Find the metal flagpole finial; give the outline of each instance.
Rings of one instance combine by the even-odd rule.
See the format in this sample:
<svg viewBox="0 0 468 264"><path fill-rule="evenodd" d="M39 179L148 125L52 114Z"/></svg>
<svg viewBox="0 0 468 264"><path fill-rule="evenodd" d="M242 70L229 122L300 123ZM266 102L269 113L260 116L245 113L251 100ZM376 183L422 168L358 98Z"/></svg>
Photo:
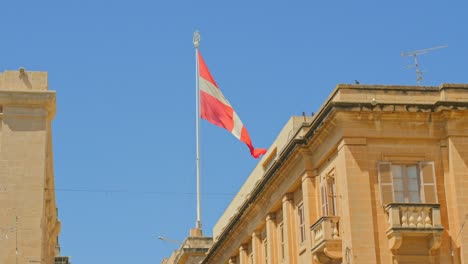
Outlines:
<svg viewBox="0 0 468 264"><path fill-rule="evenodd" d="M200 35L199 31L195 31L193 37L193 43L195 47L196 48L198 49L200 41Z"/></svg>

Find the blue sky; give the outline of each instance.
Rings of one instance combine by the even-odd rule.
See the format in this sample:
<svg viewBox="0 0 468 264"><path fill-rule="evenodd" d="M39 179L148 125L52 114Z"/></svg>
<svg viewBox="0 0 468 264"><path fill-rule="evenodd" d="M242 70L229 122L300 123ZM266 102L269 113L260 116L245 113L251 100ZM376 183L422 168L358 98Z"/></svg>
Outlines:
<svg viewBox="0 0 468 264"><path fill-rule="evenodd" d="M425 71L423 85L437 85L441 83L467 83L468 35L466 17L467 3L462 1L171 1L129 1L51 0L47 1L5 1L0 6L1 14L0 71L17 69L21 66L33 71L47 71L49 75L49 89L57 91L57 114L53 123L54 158L57 200L62 227L60 239L63 255L71 255L73 263L159 263L162 258L169 255L178 245L158 240L157 235L182 241L196 222L195 177L195 56L192 40L193 31L199 30L202 38L200 49L211 72L226 97L234 107L248 130L256 147L268 147L291 115L316 112L337 83L386 84L416 85L416 81L411 58L401 58L399 53L448 44L447 48L420 56L421 71ZM249 154L247 147L223 130L202 120L201 127L202 182L202 220L205 234L210 234L213 226L257 162Z"/></svg>

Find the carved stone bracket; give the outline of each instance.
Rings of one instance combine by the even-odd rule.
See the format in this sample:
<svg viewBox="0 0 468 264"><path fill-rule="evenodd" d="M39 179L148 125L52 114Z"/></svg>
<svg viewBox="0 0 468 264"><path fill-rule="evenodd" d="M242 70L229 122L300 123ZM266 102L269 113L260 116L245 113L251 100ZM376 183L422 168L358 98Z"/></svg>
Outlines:
<svg viewBox="0 0 468 264"><path fill-rule="evenodd" d="M428 246L430 251L438 250L442 242L441 234L437 233L434 233L431 238Z"/></svg>
<svg viewBox="0 0 468 264"><path fill-rule="evenodd" d="M399 249L402 243L403 239L402 235L400 234L392 234L389 238L389 249L391 250L395 250Z"/></svg>
<svg viewBox="0 0 468 264"><path fill-rule="evenodd" d="M401 246L403 242L404 238L404 233L401 233L397 232L395 233L391 233L387 235L388 239L388 245L390 250L398 250ZM429 251L433 251L439 249L440 246L442 241L441 234L439 233L434 233L429 235L428 244L428 249Z"/></svg>
<svg viewBox="0 0 468 264"><path fill-rule="evenodd" d="M314 261L318 263L329 264L335 264L342 263L341 257L340 259L330 258L326 253L322 252L316 252L313 256Z"/></svg>

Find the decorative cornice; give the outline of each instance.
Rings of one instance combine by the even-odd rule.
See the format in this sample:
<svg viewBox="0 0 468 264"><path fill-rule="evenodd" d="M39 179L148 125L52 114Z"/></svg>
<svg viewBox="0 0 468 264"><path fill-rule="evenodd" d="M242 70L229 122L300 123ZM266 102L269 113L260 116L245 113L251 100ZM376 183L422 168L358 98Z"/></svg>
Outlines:
<svg viewBox="0 0 468 264"><path fill-rule="evenodd" d="M55 91L0 91L0 105L5 111L5 106L15 107L22 107L43 108L47 110L48 114L51 119L55 116L56 106L56 95Z"/></svg>

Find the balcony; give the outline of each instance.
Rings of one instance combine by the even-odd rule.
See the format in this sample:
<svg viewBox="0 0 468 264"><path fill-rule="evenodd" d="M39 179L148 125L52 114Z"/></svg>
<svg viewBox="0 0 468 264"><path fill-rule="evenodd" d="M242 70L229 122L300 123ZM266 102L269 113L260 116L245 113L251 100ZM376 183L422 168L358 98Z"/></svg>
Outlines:
<svg viewBox="0 0 468 264"><path fill-rule="evenodd" d="M420 204L398 203L390 203L385 208L388 218L389 227L386 233L389 240L389 245L390 249L395 250L400 247L405 237L419 238L429 239L429 250L434 250L440 247L441 237L443 230L441 223L440 208L440 204Z"/></svg>
<svg viewBox="0 0 468 264"><path fill-rule="evenodd" d="M312 237L312 252L314 256L314 259L320 263L333 263L342 258L342 243L340 235L339 222L339 217L335 216L326 216L321 218L311 227Z"/></svg>

